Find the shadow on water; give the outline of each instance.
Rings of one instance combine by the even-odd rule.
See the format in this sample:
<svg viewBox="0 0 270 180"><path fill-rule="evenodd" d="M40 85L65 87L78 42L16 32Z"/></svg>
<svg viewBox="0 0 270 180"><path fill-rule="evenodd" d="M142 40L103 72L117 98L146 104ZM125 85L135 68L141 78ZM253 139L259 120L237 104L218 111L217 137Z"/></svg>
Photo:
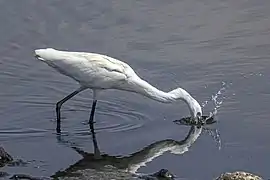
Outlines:
<svg viewBox="0 0 270 180"><path fill-rule="evenodd" d="M63 139L63 136L59 135L58 140L62 143L67 144L79 154L83 157L83 158L63 171L59 171L55 173L52 177L54 179L66 179L82 177L92 178L111 179L111 178L118 179L129 179L133 177L138 177L142 176L136 173L139 168L146 165L146 163L153 161L156 158L169 151L175 154L182 154L186 152L193 143L197 140L200 135L202 131L203 127L191 126L189 131L185 138L179 141L171 139L168 139L155 142L149 145L138 151L133 153L128 156L113 156L106 154L102 154L99 149L95 133L92 134L92 138L94 147L94 153L88 153L73 145L72 146L70 142Z"/></svg>

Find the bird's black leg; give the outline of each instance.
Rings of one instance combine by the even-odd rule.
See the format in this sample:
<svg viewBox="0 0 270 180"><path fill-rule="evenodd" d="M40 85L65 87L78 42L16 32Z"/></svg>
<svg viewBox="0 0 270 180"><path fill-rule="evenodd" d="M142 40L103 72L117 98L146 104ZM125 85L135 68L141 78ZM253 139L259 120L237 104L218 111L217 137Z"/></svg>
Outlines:
<svg viewBox="0 0 270 180"><path fill-rule="evenodd" d="M98 145L95 132L94 130L94 126L92 126L91 131L93 144L94 146L94 156L96 159L100 159L101 157L101 155Z"/></svg>
<svg viewBox="0 0 270 180"><path fill-rule="evenodd" d="M81 87L80 88L76 90L64 98L58 102L57 102L56 106L57 122L57 126L56 130L58 134L59 133L61 132L61 119L60 121L61 117L60 110L62 105L68 100L80 92L86 89L87 88Z"/></svg>
<svg viewBox="0 0 270 180"><path fill-rule="evenodd" d="M94 146L95 156L98 157L100 156L100 152L98 147L96 138L94 128L94 115L97 102L97 100L94 100L92 106L90 117L89 121L89 125L91 132Z"/></svg>
<svg viewBox="0 0 270 180"><path fill-rule="evenodd" d="M89 123L90 125L94 123L94 115L97 102L97 100L94 100L92 104L91 115L90 113Z"/></svg>

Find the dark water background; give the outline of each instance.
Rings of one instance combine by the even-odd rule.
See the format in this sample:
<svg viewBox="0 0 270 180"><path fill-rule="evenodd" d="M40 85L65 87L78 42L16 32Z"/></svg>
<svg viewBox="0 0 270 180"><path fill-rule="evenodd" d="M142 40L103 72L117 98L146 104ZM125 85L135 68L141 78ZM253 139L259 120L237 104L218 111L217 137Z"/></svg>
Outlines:
<svg viewBox="0 0 270 180"><path fill-rule="evenodd" d="M45 1L31 0L22 1L10 0L0 0L0 137L1 145L15 157L30 162L24 167L6 167L0 170L12 173L27 173L38 176L50 176L60 169L64 169L78 161L81 157L67 145L58 142L55 133L55 103L78 87L75 81L56 72L49 67L33 58L33 49L51 47L64 50L96 52L118 58L130 64L140 76L161 89L167 91L179 86L185 88L200 102L210 101L204 109L206 114L213 109L211 98L220 88L225 87L225 92L221 94L223 102L218 112L218 127L223 142L221 151L209 136L201 135L188 152L182 155L164 154L138 170L147 173L166 168L180 177L192 180L203 179L211 179L225 171L244 170L259 174L269 178L270 147L269 142L270 130L269 108L270 98L270 34L270 1L234 0L225 1L221 0L169 0L165 1L157 0L138 1L128 0L95 1L83 0L49 0ZM101 151L111 155L126 155L135 152L156 141L171 138L177 140L183 139L189 128L174 125L171 121L188 115L188 110L185 104L181 102L169 105L155 102L139 95L116 91L107 91L102 94L97 106L96 119L97 138ZM93 147L87 123L92 100L91 91L86 91L77 96L63 106L63 120L62 127L66 135L66 139L88 152L93 152Z"/></svg>

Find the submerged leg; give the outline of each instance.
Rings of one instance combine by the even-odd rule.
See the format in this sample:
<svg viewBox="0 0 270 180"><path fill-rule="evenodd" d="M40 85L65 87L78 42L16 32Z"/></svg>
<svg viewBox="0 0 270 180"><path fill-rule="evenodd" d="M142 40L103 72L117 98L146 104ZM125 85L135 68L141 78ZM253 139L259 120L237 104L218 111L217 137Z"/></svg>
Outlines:
<svg viewBox="0 0 270 180"><path fill-rule="evenodd" d="M89 125L92 136L92 138L94 146L94 150L95 154L94 152L96 158L100 158L101 156L100 157L100 152L98 147L96 138L94 128L94 118L95 110L97 102L97 93L100 91L96 90L93 90L93 100L91 112L89 120Z"/></svg>
<svg viewBox="0 0 270 180"><path fill-rule="evenodd" d="M95 132L93 118L91 122L89 121L90 130L92 135L92 139L94 147L94 155L95 159L99 159L101 158L101 154L99 149L96 137L96 133ZM94 102L98 101L96 99L93 103L94 105ZM94 106L92 106L92 110L93 109ZM91 115L92 113L92 112L91 110Z"/></svg>
<svg viewBox="0 0 270 180"><path fill-rule="evenodd" d="M60 121L61 117L60 112L61 107L63 104L64 103L68 100L70 99L77 94L82 91L86 89L85 87L81 87L79 88L64 98L58 102L57 102L56 106L57 122L57 126L56 130L58 134L59 133L61 132L61 119Z"/></svg>
<svg viewBox="0 0 270 180"><path fill-rule="evenodd" d="M93 100L93 102L91 112L89 121L89 125L92 136L92 138L94 146L94 152L95 158L100 158L101 156L100 157L100 152L98 147L96 138L94 128L94 115L97 102L97 100Z"/></svg>

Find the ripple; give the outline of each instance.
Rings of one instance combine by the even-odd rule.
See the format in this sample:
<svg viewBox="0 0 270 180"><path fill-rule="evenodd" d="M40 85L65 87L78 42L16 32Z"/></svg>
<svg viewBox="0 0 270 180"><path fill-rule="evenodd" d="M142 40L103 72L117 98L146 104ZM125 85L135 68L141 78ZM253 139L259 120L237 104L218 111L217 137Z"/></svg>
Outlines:
<svg viewBox="0 0 270 180"><path fill-rule="evenodd" d="M95 118L96 122L95 127L96 132L121 132L134 130L143 127L145 123L150 121L150 119L145 115L136 111L128 109L127 108L125 104L118 103L118 104L106 101L102 101L97 108ZM75 134L79 135L83 135L90 134L88 125L87 128L79 129L75 130ZM89 108L85 108L85 112L86 110L89 114ZM88 124L88 120L83 122L83 124Z"/></svg>
<svg viewBox="0 0 270 180"><path fill-rule="evenodd" d="M17 104L16 108L5 110L5 114L11 115L12 121L15 122L16 126L21 128L0 129L0 135L7 136L21 136L25 137L30 136L41 136L48 131L41 129L29 128L24 126L29 123L33 126L37 127L44 126L51 131L50 122L55 122L56 116L54 111L55 103L58 99L53 100L49 97L38 94L32 94L12 101ZM95 127L96 132L121 132L134 130L143 127L145 123L151 120L145 115L130 108L133 108L127 104L130 102L114 100L114 102L100 100L96 110L95 118L96 122ZM90 134L88 124L88 120L91 104L89 100L89 96L78 96L72 100L72 103L66 103L61 110L62 114L62 120L63 127L66 125L70 126L71 130L65 129L78 135L83 135ZM81 126L80 121L73 121L74 118L83 120L83 124L88 126ZM44 119L44 121L39 121L32 122L33 119ZM22 113L23 110L28 113ZM45 121L46 120L52 120L50 121Z"/></svg>
<svg viewBox="0 0 270 180"><path fill-rule="evenodd" d="M0 129L0 135L3 136L21 136L19 137L24 136L39 136L43 135L47 132L49 131L43 129L29 128L19 129L18 127L17 129L11 128L13 129L9 128L11 129Z"/></svg>

